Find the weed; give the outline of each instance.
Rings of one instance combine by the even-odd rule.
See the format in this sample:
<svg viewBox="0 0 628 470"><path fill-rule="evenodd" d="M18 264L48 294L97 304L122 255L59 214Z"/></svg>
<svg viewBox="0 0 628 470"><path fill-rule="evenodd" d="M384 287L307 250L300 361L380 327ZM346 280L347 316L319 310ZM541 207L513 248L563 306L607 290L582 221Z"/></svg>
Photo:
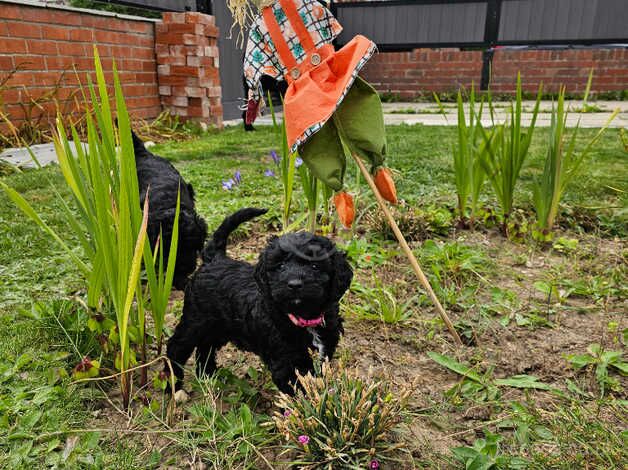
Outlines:
<svg viewBox="0 0 628 470"><path fill-rule="evenodd" d="M342 249L346 251L348 260L357 268L361 269L374 267L383 265L389 260L397 256L399 252L393 247L397 245L384 246L380 243L374 243L370 242L365 238L352 238L348 243L342 246Z"/></svg>
<svg viewBox="0 0 628 470"><path fill-rule="evenodd" d="M421 241L434 236L448 236L453 227L453 219L452 212L447 208L428 205L421 207L400 206L391 208L394 217L405 238L409 241ZM386 240L396 240L393 232L382 213L379 210L374 212L367 212L363 217L363 223L370 233L374 233Z"/></svg>
<svg viewBox="0 0 628 470"><path fill-rule="evenodd" d="M476 440L471 448L469 446L452 448L452 452L456 460L462 463L466 469L488 470L509 469L527 469L529 464L528 460L503 454L500 449L500 443L504 437L486 430L484 430L484 437Z"/></svg>
<svg viewBox="0 0 628 470"><path fill-rule="evenodd" d="M490 262L482 252L475 248L455 242L440 243L433 240L426 240L422 245L419 255L423 265L428 266L435 278L440 282L436 283L446 286L454 286L461 288L468 284L473 280L482 279L481 273L483 273L490 269Z"/></svg>
<svg viewBox="0 0 628 470"><path fill-rule="evenodd" d="M409 394L408 390L396 397L385 383L373 380L369 385L345 370L340 371L323 364L322 377L315 377L311 375L299 376L299 383L301 388L293 398L282 393L277 405L284 413L276 413L273 419L278 431L286 440L285 447L296 453L298 464L305 465L326 462L331 468L346 469L358 467L363 468L375 459L384 460L397 446L390 444L390 433L401 418Z"/></svg>
<svg viewBox="0 0 628 470"><path fill-rule="evenodd" d="M455 385L445 393L455 405L461 403L460 398L471 400L479 403L496 401L500 396L499 386L527 389L552 390L551 386L539 381L537 377L529 375L516 375L508 378L498 379L493 379L493 371L490 367L482 376L476 369L461 363L448 356L433 352L428 352L427 355L440 365L462 376L463 378L460 383Z"/></svg>
<svg viewBox="0 0 628 470"><path fill-rule="evenodd" d="M600 344L593 343L587 349L588 353L579 355L575 354L567 355L566 358L576 370L587 368L594 368L596 380L600 388L601 395L604 396L607 391L621 391L620 382L616 378L609 376L609 369L618 371L621 375L628 376L628 363L622 360L623 353L619 351L605 351Z"/></svg>
<svg viewBox="0 0 628 470"><path fill-rule="evenodd" d="M374 287L366 287L357 282L354 282L351 289L358 297L359 303L350 307L351 312L361 317L373 319L379 319L385 323L396 324L408 320L412 315L412 305L417 301L417 295L403 302L399 302L395 293L389 288L383 285L382 281L375 277L373 280L375 285Z"/></svg>

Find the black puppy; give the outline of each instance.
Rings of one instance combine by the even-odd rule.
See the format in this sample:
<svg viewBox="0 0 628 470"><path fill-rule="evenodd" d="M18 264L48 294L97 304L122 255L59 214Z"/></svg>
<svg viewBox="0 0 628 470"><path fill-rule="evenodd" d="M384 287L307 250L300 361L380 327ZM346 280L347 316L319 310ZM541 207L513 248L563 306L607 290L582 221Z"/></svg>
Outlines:
<svg viewBox="0 0 628 470"><path fill-rule="evenodd" d="M141 204L149 193L149 213L147 235L154 250L161 230L163 239L164 255L164 262L167 263L176 209L177 193L180 189L179 237L173 284L178 290L183 290L189 276L196 268L198 255L202 249L207 235L207 224L195 211L194 191L192 185L185 182L179 173L169 161L153 154L146 149L142 140L133 132L133 141Z"/></svg>
<svg viewBox="0 0 628 470"><path fill-rule="evenodd" d="M177 379L177 391L182 387L183 367L195 348L197 375L211 375L216 369L215 355L220 348L229 342L244 350L257 354L269 368L274 382L281 391L292 394L296 378L295 370L304 373L314 370L309 348L316 349L321 357L332 358L342 332L342 319L339 315L339 301L350 285L353 273L344 253L336 249L333 243L326 238L303 232L271 238L256 266L229 258L225 253L228 235L242 223L266 212L266 209L247 208L227 217L216 231L203 252L203 263L191 279L186 289L182 319L168 343L167 353Z"/></svg>

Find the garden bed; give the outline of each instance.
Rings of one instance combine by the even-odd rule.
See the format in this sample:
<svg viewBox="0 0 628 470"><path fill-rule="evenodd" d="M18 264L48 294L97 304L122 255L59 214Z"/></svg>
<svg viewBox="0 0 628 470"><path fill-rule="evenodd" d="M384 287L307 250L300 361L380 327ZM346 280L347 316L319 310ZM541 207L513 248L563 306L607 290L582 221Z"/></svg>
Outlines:
<svg viewBox="0 0 628 470"><path fill-rule="evenodd" d="M412 389L405 417L390 440L405 444L381 468L461 468L451 449L475 444L479 459L494 459L503 469L521 465L536 468L623 468L626 464L626 379L610 366L607 375L595 375L595 364L576 371L567 355L583 355L595 342L607 350L626 351L628 260L625 165L626 157L616 130L608 130L565 195L554 242L543 245L534 242L526 227L532 219L530 180L541 170L548 130L538 128L515 195L517 230L507 240L493 223L494 200L483 199L483 218L474 231L457 229L452 213L455 205L451 151L456 135L456 128L412 126L389 127L389 165L395 170L402 206L395 211L402 229L467 345L456 347L396 246L364 186L359 195L356 234L336 230L331 236L348 250L355 272L354 285L342 304L346 331L337 353L337 362L367 380L379 376L397 393ZM286 468L291 454L282 454L283 439L262 423L273 412L276 393L258 359L228 347L219 354L220 372L216 382L194 383L190 402L180 405L169 425L162 418L160 393L150 390L146 406L139 400L134 403L130 417L116 410L118 402L116 383L74 384L65 374L80 360L80 337L44 313L65 308L59 299L82 297L80 278L67 256L20 214L4 195L0 195L0 396L0 464L17 469L47 464L125 468ZM199 211L213 228L233 210L247 206L270 207L268 216L239 230L228 248L234 257L254 262L267 236L277 233L281 218L279 181L265 170L276 170L268 152L277 144L270 128L260 128L252 134L234 128L189 141L157 145L152 151L170 158L196 191ZM63 193L66 189L58 169L48 168L2 177L27 198L54 228L63 230L63 220L47 178ZM526 389L500 384L499 379L533 375L544 385ZM428 351L471 368L466 379L430 358ZM168 327L173 328L183 303L181 293L173 293ZM221 186L238 169L243 181L229 191ZM307 210L298 194L294 203L295 214ZM355 188L355 168L349 168L348 184ZM482 443L475 440L498 441L498 451ZM582 130L582 140L593 135L596 130ZM243 403L253 411L249 417L243 409ZM481 380L469 380L474 372Z"/></svg>

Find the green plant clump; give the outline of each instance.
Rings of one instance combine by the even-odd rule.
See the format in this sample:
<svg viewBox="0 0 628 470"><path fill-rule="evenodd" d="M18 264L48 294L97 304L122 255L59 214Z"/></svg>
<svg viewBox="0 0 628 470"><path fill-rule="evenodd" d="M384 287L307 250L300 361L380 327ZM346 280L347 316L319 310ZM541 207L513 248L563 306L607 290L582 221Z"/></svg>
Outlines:
<svg viewBox="0 0 628 470"><path fill-rule="evenodd" d="M344 370L338 371L323 363L322 376L316 377L309 375L297 377L302 388L293 398L282 393L276 405L285 412L276 414L273 418L278 431L286 440L286 447L294 451L298 459L296 463L304 465L325 462L329 468L337 469L362 468L386 457L399 446L391 444L390 433L400 419L410 392L409 389L396 398L390 391L388 385L374 380L370 385Z"/></svg>

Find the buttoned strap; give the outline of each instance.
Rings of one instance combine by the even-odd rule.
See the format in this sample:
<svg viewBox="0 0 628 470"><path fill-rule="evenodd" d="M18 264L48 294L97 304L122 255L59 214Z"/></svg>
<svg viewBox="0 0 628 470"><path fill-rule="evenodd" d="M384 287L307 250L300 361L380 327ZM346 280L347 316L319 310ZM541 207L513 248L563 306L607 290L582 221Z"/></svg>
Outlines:
<svg viewBox="0 0 628 470"><path fill-rule="evenodd" d="M288 71L298 68L298 64L282 34L280 27L276 20L272 6L264 8L262 12L265 24L276 49L279 58Z"/></svg>
<svg viewBox="0 0 628 470"><path fill-rule="evenodd" d="M302 46L307 53L312 52L316 47L305 25L301 16L298 12L295 4L293 0L279 0L282 8L286 15Z"/></svg>

